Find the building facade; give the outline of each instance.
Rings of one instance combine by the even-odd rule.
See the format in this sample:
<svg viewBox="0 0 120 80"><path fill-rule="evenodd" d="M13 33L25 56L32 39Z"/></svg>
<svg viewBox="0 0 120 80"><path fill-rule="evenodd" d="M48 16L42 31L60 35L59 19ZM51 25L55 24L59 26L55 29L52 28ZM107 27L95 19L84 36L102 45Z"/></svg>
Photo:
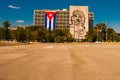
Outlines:
<svg viewBox="0 0 120 80"><path fill-rule="evenodd" d="M94 19L94 13L90 12L89 13L89 9L88 6L70 6L69 10L65 9L61 10L34 10L34 16L33 25L35 26L39 26L44 27L45 25L45 12L48 11L55 11L56 13L56 20L55 25L56 23L56 29L68 29L73 37L76 39L84 39L87 31L92 30L94 23L93 25Z"/></svg>
<svg viewBox="0 0 120 80"><path fill-rule="evenodd" d="M85 39L86 32L88 31L89 27L88 12L89 14L88 7L89 6L70 6L70 23L69 21L70 25L70 32L74 38L80 40L78 39L82 40L80 39Z"/></svg>
<svg viewBox="0 0 120 80"><path fill-rule="evenodd" d="M89 31L92 30L93 30L94 22L94 13L93 12L89 12L88 16L89 18L88 17L89 21Z"/></svg>
<svg viewBox="0 0 120 80"><path fill-rule="evenodd" d="M36 26L45 26L45 12L48 11L55 11L56 13L56 29L69 29L69 11L66 9L62 9L64 10L35 10L34 13L34 20L33 25Z"/></svg>

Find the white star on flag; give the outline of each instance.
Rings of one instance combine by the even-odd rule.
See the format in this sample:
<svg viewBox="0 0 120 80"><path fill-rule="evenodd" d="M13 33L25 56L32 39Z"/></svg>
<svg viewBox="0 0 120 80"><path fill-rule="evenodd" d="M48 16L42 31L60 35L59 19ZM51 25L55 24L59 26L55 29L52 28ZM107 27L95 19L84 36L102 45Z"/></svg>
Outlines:
<svg viewBox="0 0 120 80"><path fill-rule="evenodd" d="M52 16L52 14L48 15L51 16Z"/></svg>

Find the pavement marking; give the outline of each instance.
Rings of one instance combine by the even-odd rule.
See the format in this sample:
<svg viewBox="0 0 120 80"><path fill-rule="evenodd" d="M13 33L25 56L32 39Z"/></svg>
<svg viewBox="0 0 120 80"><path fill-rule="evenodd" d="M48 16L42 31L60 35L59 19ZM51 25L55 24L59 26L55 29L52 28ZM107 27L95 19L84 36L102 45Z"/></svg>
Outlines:
<svg viewBox="0 0 120 80"><path fill-rule="evenodd" d="M28 55L26 54L18 54L14 53L12 54L1 54L0 56L0 60L5 60L14 59Z"/></svg>
<svg viewBox="0 0 120 80"><path fill-rule="evenodd" d="M54 46L46 46L48 47L44 47L42 48L50 49L54 48Z"/></svg>

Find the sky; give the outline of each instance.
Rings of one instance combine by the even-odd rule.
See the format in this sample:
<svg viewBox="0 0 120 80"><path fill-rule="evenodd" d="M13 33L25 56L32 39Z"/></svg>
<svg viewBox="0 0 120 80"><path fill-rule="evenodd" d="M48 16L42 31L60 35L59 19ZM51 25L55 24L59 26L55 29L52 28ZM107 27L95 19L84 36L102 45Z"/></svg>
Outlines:
<svg viewBox="0 0 120 80"><path fill-rule="evenodd" d="M33 14L35 9L49 9L53 10L56 9L60 9L67 8L69 11L69 7L70 5L81 6L89 6L89 12L94 12L94 24L105 22L103 23L107 23L107 26L113 28L118 32L120 33L120 8L119 10L120 6L120 0L0 0L0 26L2 26L2 22L5 22L3 21L8 20L11 24L11 26L26 25L33 25Z"/></svg>

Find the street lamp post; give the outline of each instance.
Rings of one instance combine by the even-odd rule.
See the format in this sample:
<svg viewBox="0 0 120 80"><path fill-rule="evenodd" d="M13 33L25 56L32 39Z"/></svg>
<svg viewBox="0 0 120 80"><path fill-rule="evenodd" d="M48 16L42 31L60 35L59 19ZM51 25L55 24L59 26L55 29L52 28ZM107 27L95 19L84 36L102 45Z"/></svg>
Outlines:
<svg viewBox="0 0 120 80"><path fill-rule="evenodd" d="M106 22L106 43L107 41L107 20Z"/></svg>
<svg viewBox="0 0 120 80"><path fill-rule="evenodd" d="M97 30L97 42L98 40L98 28Z"/></svg>
<svg viewBox="0 0 120 80"><path fill-rule="evenodd" d="M107 25L106 27L106 43L107 41Z"/></svg>
<svg viewBox="0 0 120 80"><path fill-rule="evenodd" d="M102 29L100 29L100 35L101 43L103 39L102 38Z"/></svg>

